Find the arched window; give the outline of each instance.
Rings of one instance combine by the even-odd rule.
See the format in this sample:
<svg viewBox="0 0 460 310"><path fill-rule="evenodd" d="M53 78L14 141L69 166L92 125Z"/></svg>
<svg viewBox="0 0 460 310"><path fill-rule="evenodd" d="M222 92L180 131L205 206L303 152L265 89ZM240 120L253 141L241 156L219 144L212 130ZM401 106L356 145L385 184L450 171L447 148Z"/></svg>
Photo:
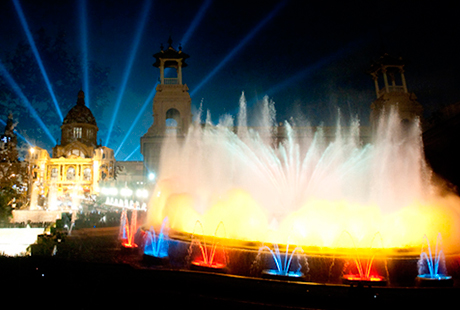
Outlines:
<svg viewBox="0 0 460 310"><path fill-rule="evenodd" d="M51 171L51 179L54 181L58 179L58 169L56 168L52 168Z"/></svg>
<svg viewBox="0 0 460 310"><path fill-rule="evenodd" d="M73 167L69 167L67 170L66 175L66 179L69 181L75 180L75 168Z"/></svg>
<svg viewBox="0 0 460 310"><path fill-rule="evenodd" d="M89 168L85 168L83 174L85 182L86 181L90 181L91 179L91 169Z"/></svg>
<svg viewBox="0 0 460 310"><path fill-rule="evenodd" d="M75 127L74 126L73 131L74 138L82 138L82 128L80 127Z"/></svg>
<svg viewBox="0 0 460 310"><path fill-rule="evenodd" d="M174 134L178 133L178 131L180 128L180 113L177 109L171 108L166 113L166 122L165 127L166 125L166 133Z"/></svg>

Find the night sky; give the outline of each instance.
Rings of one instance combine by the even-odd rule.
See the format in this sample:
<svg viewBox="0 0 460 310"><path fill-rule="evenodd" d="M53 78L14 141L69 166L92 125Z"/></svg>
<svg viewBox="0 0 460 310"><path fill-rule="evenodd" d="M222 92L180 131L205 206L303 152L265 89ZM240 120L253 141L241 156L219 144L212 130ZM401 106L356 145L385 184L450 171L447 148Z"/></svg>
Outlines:
<svg viewBox="0 0 460 310"><path fill-rule="evenodd" d="M140 145L140 138L153 123L151 93L159 77L159 70L153 67L153 54L159 52L161 43L167 48L167 37L172 36L174 49L181 43L183 51L191 56L187 62L189 66L183 70L183 80L192 96L192 111L196 111L202 101L204 109L210 111L215 122L225 112L236 116L239 98L244 90L250 110L257 106L257 101L268 95L275 103L278 122L293 116L303 115L313 123L330 123L335 120L338 107L343 115L358 115L365 126L368 122L370 104L375 98L373 80L365 73L371 62L386 52L407 60L406 77L409 91L414 92L425 109L426 117L439 108L459 101L460 56L460 30L456 8L437 4L428 4L415 1L355 1L351 4L346 1L208 1L108 1L86 1L88 58L110 69L109 82L115 89L110 94L110 106L105 109L103 119L97 119L98 124L110 125L131 54L134 57L115 122L126 133L133 127L128 139L112 137L107 146L117 151L117 160L143 160L139 150L132 152ZM64 30L70 48L80 54L82 49L80 1L45 1L21 0L21 6L32 33L43 27L51 35ZM12 1L2 0L0 4L0 52L12 50L20 40L26 42L26 36ZM75 85L75 92L68 95L74 101L82 85ZM106 144L107 132L99 131L99 138ZM31 124L18 123L19 132ZM7 111L1 111L0 116L6 121ZM145 14L146 18L142 32L139 31ZM133 50L138 37L138 50ZM138 122L133 122L142 110Z"/></svg>

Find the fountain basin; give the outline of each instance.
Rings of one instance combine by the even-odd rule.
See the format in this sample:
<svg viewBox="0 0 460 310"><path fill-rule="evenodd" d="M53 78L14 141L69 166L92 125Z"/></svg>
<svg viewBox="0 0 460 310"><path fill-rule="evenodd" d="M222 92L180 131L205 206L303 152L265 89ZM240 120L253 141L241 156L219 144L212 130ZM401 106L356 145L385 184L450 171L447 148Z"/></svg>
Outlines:
<svg viewBox="0 0 460 310"><path fill-rule="evenodd" d="M381 276L375 275L374 275L367 277L362 277L358 275L343 275L342 279L343 284L345 284L353 286L365 286L369 287L374 286L386 286L387 282L385 278Z"/></svg>
<svg viewBox="0 0 460 310"><path fill-rule="evenodd" d="M143 258L142 259L144 263L148 265L159 266L165 266L169 265L169 257L161 257L145 254L143 254Z"/></svg>
<svg viewBox="0 0 460 310"><path fill-rule="evenodd" d="M195 260L197 261L192 261L190 265L190 269L196 271L208 272L219 273L227 273L228 269L226 265L222 263L216 262L214 262L210 264L203 261Z"/></svg>
<svg viewBox="0 0 460 310"><path fill-rule="evenodd" d="M372 281L364 279L355 279L350 276L344 280L344 275L345 266L352 264L349 254L343 255L319 254L316 250L312 253L306 251L300 254L302 261L302 267L299 271L302 275L287 277L269 272L269 270L276 270L270 253L259 253L259 245L250 245L246 242L244 247L225 247L225 253L227 257L226 266L216 264L212 266L200 263L200 257L194 258L190 257L191 240L171 238L168 253L168 261L162 261L161 259L144 257L144 266L160 267L166 265L168 269L181 270L192 270L198 272L224 274L246 277L273 279L289 282L306 282L353 286L392 287L417 287L416 279L418 272L417 264L419 256L413 255L403 256L400 252L397 256L378 257L374 259L371 275L378 275L383 278ZM456 263L460 258L460 254L446 256L446 261L449 273L455 275L459 274L460 268ZM424 284L419 286L434 286L437 284ZM297 265L289 271L297 271ZM350 274L357 275L352 270ZM221 261L213 261L216 263Z"/></svg>
<svg viewBox="0 0 460 310"><path fill-rule="evenodd" d="M263 278L279 280L286 281L305 281L305 277L303 273L298 271L280 272L278 270L272 269L266 269L262 271L262 276Z"/></svg>
<svg viewBox="0 0 460 310"><path fill-rule="evenodd" d="M452 276L450 276L439 274L434 275L428 274L421 274L423 275L418 275L416 278L416 282L417 286L422 287L452 287L454 283Z"/></svg>

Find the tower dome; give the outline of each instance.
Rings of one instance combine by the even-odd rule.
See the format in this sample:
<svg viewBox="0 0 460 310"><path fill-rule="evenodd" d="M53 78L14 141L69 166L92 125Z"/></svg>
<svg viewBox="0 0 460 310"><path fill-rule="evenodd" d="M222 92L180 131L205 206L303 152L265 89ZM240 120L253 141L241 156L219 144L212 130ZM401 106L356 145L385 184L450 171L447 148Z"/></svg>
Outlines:
<svg viewBox="0 0 460 310"><path fill-rule="evenodd" d="M84 93L81 89L78 94L77 104L70 110L66 116L63 121L63 125L66 124L71 124L78 123L89 124L97 126L96 121L90 109L85 105L84 97Z"/></svg>
<svg viewBox="0 0 460 310"><path fill-rule="evenodd" d="M90 109L85 104L84 97L84 93L81 89L78 94L78 97L76 105L70 109L63 121L61 128L61 145L56 147L53 153L53 157L56 157L67 154L75 148L77 147L81 150L73 153L84 153L85 157L92 157L92 148L97 147L97 134L98 128L96 124L96 121Z"/></svg>

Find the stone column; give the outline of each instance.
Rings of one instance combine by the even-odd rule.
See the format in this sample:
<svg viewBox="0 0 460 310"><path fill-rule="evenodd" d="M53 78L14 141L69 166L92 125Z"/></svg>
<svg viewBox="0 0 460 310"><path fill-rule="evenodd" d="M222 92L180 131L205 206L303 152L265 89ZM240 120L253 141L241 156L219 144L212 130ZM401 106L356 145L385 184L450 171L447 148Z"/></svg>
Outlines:
<svg viewBox="0 0 460 310"><path fill-rule="evenodd" d="M408 93L407 86L404 73L404 71L401 67L401 77L403 88L405 93Z"/></svg>
<svg viewBox="0 0 460 310"><path fill-rule="evenodd" d="M386 92L389 93L388 77L386 73L386 68L383 68L382 71L384 79L384 83Z"/></svg>

